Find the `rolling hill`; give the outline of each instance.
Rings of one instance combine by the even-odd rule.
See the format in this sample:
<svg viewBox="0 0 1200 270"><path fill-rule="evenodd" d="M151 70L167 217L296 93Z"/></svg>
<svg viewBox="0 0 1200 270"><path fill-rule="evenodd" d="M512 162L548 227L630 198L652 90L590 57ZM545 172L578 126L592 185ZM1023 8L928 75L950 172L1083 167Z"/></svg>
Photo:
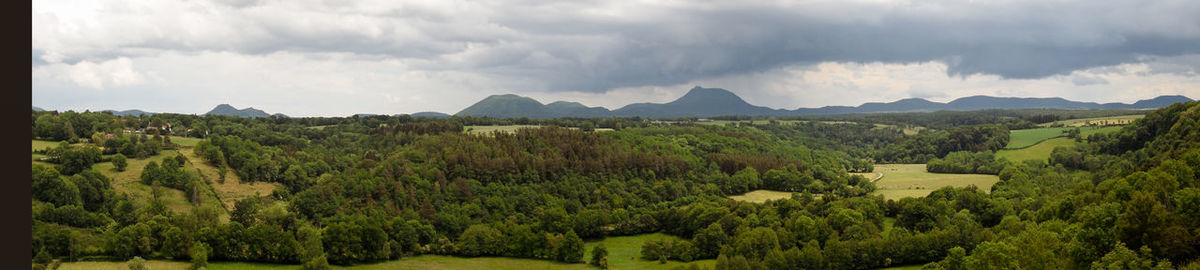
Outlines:
<svg viewBox="0 0 1200 270"><path fill-rule="evenodd" d="M269 117L272 115L260 110L251 107L244 109L237 109L228 104L221 104L212 109L204 115L223 115L241 117L249 117L253 118L258 117Z"/></svg>
<svg viewBox="0 0 1200 270"><path fill-rule="evenodd" d="M817 108L800 108L793 110L774 109L750 104L728 90L717 88L705 88L697 86L678 99L667 103L635 103L610 111L602 107L589 107L576 102L559 101L544 105L531 98L511 94L491 96L455 114L482 117L511 118L523 117L534 118L579 117L630 117L634 116L652 118L701 117L734 115L757 116L814 115L929 111L951 110L960 111L991 109L1151 109L1167 106L1174 103L1192 100L1183 96L1161 96L1151 99L1137 101L1133 104L1081 102L1055 97L1049 98L1032 98L977 96L964 97L945 103L935 102L919 98L909 98L886 103L877 102L865 103L855 107L847 106L829 106Z"/></svg>

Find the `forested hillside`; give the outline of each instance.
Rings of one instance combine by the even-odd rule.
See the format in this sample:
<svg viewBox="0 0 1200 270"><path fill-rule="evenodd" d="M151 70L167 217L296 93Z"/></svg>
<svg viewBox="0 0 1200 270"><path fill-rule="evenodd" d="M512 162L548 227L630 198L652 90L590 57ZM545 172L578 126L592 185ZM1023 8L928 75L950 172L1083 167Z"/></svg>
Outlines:
<svg viewBox="0 0 1200 270"><path fill-rule="evenodd" d="M1012 268L1067 269L1124 267L1200 267L1200 181L1200 103L1188 101L1157 110L1116 133L1091 135L1079 147L1057 149L1047 162L1006 162L990 155L1008 144L1010 129L1032 126L1030 121L983 112L953 112L962 123L950 123L936 113L886 117L855 116L852 123L822 123L701 125L644 121L638 118L558 119L425 118L395 117L308 118L201 116L166 114L120 117L104 113L32 112L34 139L64 142L48 150L36 149L33 165L33 260L36 268L52 261L155 259L192 261L197 267L211 260L295 264L315 270L432 254L472 257L499 256L582 263L593 254L583 243L608 237L661 232L679 238L644 242L639 259L669 261L715 260L716 269L865 269L909 265L948 269ZM941 187L925 197L884 200L870 179L851 173L872 172L874 163L928 163L932 167L1000 175L992 189ZM240 199L225 208L202 203L200 196L216 183L200 174L199 164L216 168L245 182L267 182L278 186L272 192ZM144 202L114 189L110 175L128 160L146 161L135 187L159 187L193 197L190 207L166 207L156 195ZM735 201L725 197L761 189L799 193L791 198L757 203ZM546 127L480 134L464 133L464 126L482 124L540 124ZM901 125L930 127L918 134L904 134ZM197 139L195 146L171 143L177 136ZM187 149L193 156L166 153L172 149Z"/></svg>

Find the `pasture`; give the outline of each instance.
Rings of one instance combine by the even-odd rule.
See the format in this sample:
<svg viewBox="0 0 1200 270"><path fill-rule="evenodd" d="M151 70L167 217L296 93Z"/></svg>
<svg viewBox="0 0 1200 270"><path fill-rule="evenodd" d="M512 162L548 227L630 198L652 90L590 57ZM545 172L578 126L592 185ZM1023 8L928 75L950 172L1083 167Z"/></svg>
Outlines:
<svg viewBox="0 0 1200 270"><path fill-rule="evenodd" d="M792 197L793 192L788 192L768 190L755 190L739 195L728 196L728 198L738 201L741 201L757 203L764 203L770 200L787 199Z"/></svg>
<svg viewBox="0 0 1200 270"><path fill-rule="evenodd" d="M1060 146L1066 147L1073 146L1077 144L1074 139L1062 137L1064 138L1058 138L1050 139L1026 148L1013 150L1009 149L997 151L996 156L998 158L1004 158L1014 162L1022 162L1028 160L1038 160L1045 161L1050 155L1053 149Z"/></svg>
<svg viewBox="0 0 1200 270"><path fill-rule="evenodd" d="M47 148L54 148L58 146L60 142L55 141L33 140L32 141L32 149L33 151L44 150Z"/></svg>
<svg viewBox="0 0 1200 270"><path fill-rule="evenodd" d="M1010 133L1010 139L1006 149L1017 149L1031 146L1045 140L1063 135L1063 131L1069 130L1074 128L1061 127L1063 128L1039 128L1035 129L1013 130Z"/></svg>
<svg viewBox="0 0 1200 270"><path fill-rule="evenodd" d="M174 136L170 136L171 143L177 144L183 147L194 147L196 144L205 139L190 137Z"/></svg>
<svg viewBox="0 0 1200 270"><path fill-rule="evenodd" d="M1040 124L1040 126L1047 127L1058 124L1061 124L1065 126L1078 127L1092 125L1126 125L1132 123L1133 121L1144 117L1144 115L1122 115L1120 116L1115 116L1091 118L1087 118L1063 120L1047 123Z"/></svg>
<svg viewBox="0 0 1200 270"><path fill-rule="evenodd" d="M926 172L926 164L878 164L874 166L876 172L884 173L884 177L875 183L877 189L874 194L884 195L884 199L898 200L907 197L923 197L935 190L946 186L963 187L974 185L984 191L989 191L992 185L999 181L998 177L993 175L973 174L952 174L932 173Z"/></svg>
<svg viewBox="0 0 1200 270"><path fill-rule="evenodd" d="M208 161L195 154L191 148L178 150L190 160L189 164L195 169L190 169L211 186L225 209L232 211L236 202L247 197L257 194L264 196L271 194L273 190L282 185L276 183L258 182L248 183L244 182L233 170L228 168L223 183L220 179L219 169L209 164Z"/></svg>
<svg viewBox="0 0 1200 270"><path fill-rule="evenodd" d="M687 263L676 261L669 261L665 264L661 264L657 261L647 261L640 258L642 244L648 240L673 239L680 239L674 236L658 233L628 236L624 236L608 237L600 241L585 242L585 252L584 261L589 261L591 258L591 251L594 246L603 243L609 253L607 257L609 264L609 269L669 269L678 266L685 266L691 264L696 264L701 268L713 269L715 266L716 259L699 260ZM577 264L580 266L587 266L583 264ZM590 269L595 269L597 268L586 267Z"/></svg>

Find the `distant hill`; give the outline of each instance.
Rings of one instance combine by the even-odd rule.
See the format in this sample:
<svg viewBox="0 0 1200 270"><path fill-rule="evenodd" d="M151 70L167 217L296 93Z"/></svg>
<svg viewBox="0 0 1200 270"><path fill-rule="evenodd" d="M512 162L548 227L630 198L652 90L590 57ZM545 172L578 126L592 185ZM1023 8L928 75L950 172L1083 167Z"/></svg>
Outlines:
<svg viewBox="0 0 1200 270"><path fill-rule="evenodd" d="M517 118L521 117L542 118L548 118L553 117L548 108L541 103L531 98L510 94L504 95L492 95L460 111L455 115L465 116L507 118Z"/></svg>
<svg viewBox="0 0 1200 270"><path fill-rule="evenodd" d="M249 117L253 118L260 117L268 117L272 115L260 110L250 107L245 109L237 109L227 104L221 104L212 109L204 115L222 115L242 117Z"/></svg>
<svg viewBox="0 0 1200 270"><path fill-rule="evenodd" d="M683 96L671 102L662 104L650 103L640 103L630 104L612 112L615 116L665 117L699 117L725 115L778 115L787 114L787 111L751 105L735 94L727 90L718 88L703 88L698 86L693 88Z"/></svg>
<svg viewBox="0 0 1200 270"><path fill-rule="evenodd" d="M410 115L412 117L417 117L438 118L446 118L451 116L449 115L444 113L436 112L418 112Z"/></svg>
<svg viewBox="0 0 1200 270"><path fill-rule="evenodd" d="M36 106L30 106L32 107L32 111L45 111L45 110Z"/></svg>
<svg viewBox="0 0 1200 270"><path fill-rule="evenodd" d="M514 95L492 95L456 114L505 118L527 117L532 118L590 117L624 117L635 116L652 118L703 117L734 115L757 116L815 115L953 110L962 111L992 109L1148 109L1164 107L1174 103L1193 100L1183 96L1162 96L1151 99L1138 101L1132 104L1081 102L1055 97L1049 98L1032 98L977 96L964 97L945 103L935 102L918 98L903 99L892 102L872 102L853 107L849 106L829 106L817 108L800 108L793 110L773 109L749 104L732 92L718 88L704 88L697 86L678 99L667 103L634 103L612 111L599 107L588 107L576 102L559 101L544 105L530 98Z"/></svg>
<svg viewBox="0 0 1200 270"><path fill-rule="evenodd" d="M121 109L119 113L118 110L107 109L105 110L101 110L101 112L108 112L112 113L117 116L130 116L151 115L155 115L155 113L145 112L145 110L135 109L130 109L122 110Z"/></svg>

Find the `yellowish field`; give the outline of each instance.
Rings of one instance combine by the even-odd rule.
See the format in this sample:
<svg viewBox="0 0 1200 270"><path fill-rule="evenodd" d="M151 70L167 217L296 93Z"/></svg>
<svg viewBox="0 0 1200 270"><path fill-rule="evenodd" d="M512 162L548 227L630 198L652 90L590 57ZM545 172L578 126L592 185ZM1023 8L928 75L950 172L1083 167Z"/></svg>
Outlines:
<svg viewBox="0 0 1200 270"><path fill-rule="evenodd" d="M1047 127L1059 123L1063 124L1065 126L1086 126L1091 124L1102 125L1122 125L1129 124L1134 120L1139 119L1144 117L1144 115L1124 115L1120 116L1116 116L1092 118L1088 118L1064 120L1040 124L1040 126Z"/></svg>
<svg viewBox="0 0 1200 270"><path fill-rule="evenodd" d="M739 195L728 196L733 200L750 202L757 203L764 203L770 200L787 199L792 197L792 192L788 192L767 190L755 190Z"/></svg>
<svg viewBox="0 0 1200 270"><path fill-rule="evenodd" d="M192 170L196 173L210 185L220 199L224 208L230 211L234 209L233 207L236 202L247 197L257 194L264 196L271 194L274 189L282 185L275 183L260 182L248 183L244 183L231 168L226 174L224 184L219 181L219 171L216 167L209 165L207 161L194 153L193 149L189 148L185 148L178 151L187 157L194 168Z"/></svg>
<svg viewBox="0 0 1200 270"><path fill-rule="evenodd" d="M95 164L94 168L112 179L112 187L116 192L128 194L136 206L143 207L153 199L153 187L140 183L140 177L145 165L152 161L161 164L164 158L174 157L180 152L177 150L164 150L158 155L142 159L130 158L125 172L117 172L111 162L103 162ZM162 193L160 197L169 210L178 213L189 212L193 207L183 191L164 187L160 189ZM220 206L220 202L210 191L201 195L200 205ZM185 164L184 169L195 172L195 168L189 164Z"/></svg>
<svg viewBox="0 0 1200 270"><path fill-rule="evenodd" d="M128 270L129 268L125 262L69 262L61 264L58 270ZM149 269L156 270L188 270L191 264L186 262L164 261L153 260L147 262ZM209 268L212 269L219 269L217 268Z"/></svg>
<svg viewBox="0 0 1200 270"><path fill-rule="evenodd" d="M926 172L926 164L878 164L874 166L876 172L884 173L884 177L875 183L877 189L874 194L883 195L885 199L897 200L906 197L923 197L935 190L946 186L963 187L974 185L981 190L989 191L992 185L999 181L998 177L993 175L971 174L952 174L932 173Z"/></svg>
<svg viewBox="0 0 1200 270"><path fill-rule="evenodd" d="M676 261L669 261L665 264L661 264L657 261L653 261L641 260L640 255L641 247L645 241L649 240L672 239L680 239L674 236L659 233L627 236L608 237L600 241L590 242L585 242L585 252L584 261L590 261L592 248L596 245L602 243L604 244L609 253L607 257L609 264L609 269L670 269L674 267L695 264L703 269L711 269L715 268L716 259L699 260L687 263ZM580 263L579 266L587 266ZM589 267L588 269L598 269Z"/></svg>
<svg viewBox="0 0 1200 270"><path fill-rule="evenodd" d="M171 142L179 145L185 147L191 147L195 146L199 142L204 139L190 137L170 136Z"/></svg>

